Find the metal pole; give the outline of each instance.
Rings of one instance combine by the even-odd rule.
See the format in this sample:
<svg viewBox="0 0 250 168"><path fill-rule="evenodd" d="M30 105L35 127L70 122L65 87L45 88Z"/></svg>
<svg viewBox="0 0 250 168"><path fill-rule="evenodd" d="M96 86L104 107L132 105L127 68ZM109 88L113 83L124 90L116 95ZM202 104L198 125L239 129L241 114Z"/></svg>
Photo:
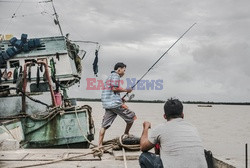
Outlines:
<svg viewBox="0 0 250 168"><path fill-rule="evenodd" d="M77 40L71 42L76 42L89 43L98 44L96 45L100 44L98 42L90 41Z"/></svg>
<svg viewBox="0 0 250 168"><path fill-rule="evenodd" d="M57 23L58 24L61 35L63 36L63 34L59 21L58 16L56 10L54 6L53 0L51 0L52 5L56 19Z"/></svg>
<svg viewBox="0 0 250 168"><path fill-rule="evenodd" d="M248 147L246 142L245 147L245 158L246 156L245 160L246 164L246 168L248 168Z"/></svg>

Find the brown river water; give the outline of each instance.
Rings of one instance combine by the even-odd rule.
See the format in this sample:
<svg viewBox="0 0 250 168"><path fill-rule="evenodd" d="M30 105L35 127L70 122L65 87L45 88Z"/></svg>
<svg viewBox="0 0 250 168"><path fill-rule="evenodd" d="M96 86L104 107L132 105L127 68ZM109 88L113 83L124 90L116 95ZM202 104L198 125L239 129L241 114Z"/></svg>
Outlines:
<svg viewBox="0 0 250 168"><path fill-rule="evenodd" d="M184 104L184 119L196 126L199 132L204 144L205 148L212 151L213 155L218 158L237 167L245 167L245 144L248 143L250 147L250 106L236 105L214 105L211 107L199 107L193 104ZM163 103L127 103L130 109L136 113L138 119L135 122L132 128L130 133L136 136L140 136L142 131L142 125L143 121L150 121L153 127L160 123L165 122L163 115ZM104 110L101 105L101 102L80 102L79 105L89 104L93 109L93 116L95 123L96 131L94 143L98 144L97 143L99 130L101 126L101 123L104 112ZM126 124L122 119L118 116L111 127L107 131L104 140L108 140L122 135ZM247 159L250 160L250 157Z"/></svg>

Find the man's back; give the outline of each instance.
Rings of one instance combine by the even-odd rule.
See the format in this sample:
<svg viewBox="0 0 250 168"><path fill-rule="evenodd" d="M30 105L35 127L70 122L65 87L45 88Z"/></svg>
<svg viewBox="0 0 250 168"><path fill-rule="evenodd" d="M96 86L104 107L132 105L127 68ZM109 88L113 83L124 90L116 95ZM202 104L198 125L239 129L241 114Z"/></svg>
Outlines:
<svg viewBox="0 0 250 168"><path fill-rule="evenodd" d="M109 76L105 82L104 87L106 89L103 89L101 98L103 107L104 109L108 109L120 107L122 103L119 92L115 93L112 91L112 87L119 87L120 79L120 77L116 72L112 71L110 76Z"/></svg>
<svg viewBox="0 0 250 168"><path fill-rule="evenodd" d="M162 124L158 125L152 132L150 138L149 136L149 141L154 144L160 142L161 147L160 152L162 161L165 168L206 168L207 166L204 154L204 149L196 128L192 125L181 118L177 118Z"/></svg>

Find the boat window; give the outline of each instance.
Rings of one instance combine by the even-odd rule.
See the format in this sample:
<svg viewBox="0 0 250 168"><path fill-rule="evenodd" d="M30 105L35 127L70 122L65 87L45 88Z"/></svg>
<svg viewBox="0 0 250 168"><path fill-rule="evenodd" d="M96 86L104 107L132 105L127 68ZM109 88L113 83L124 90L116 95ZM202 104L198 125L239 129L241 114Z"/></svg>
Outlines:
<svg viewBox="0 0 250 168"><path fill-rule="evenodd" d="M36 83L30 84L30 92L45 92L49 91L49 86L47 82L43 83L39 83L38 87Z"/></svg>
<svg viewBox="0 0 250 168"><path fill-rule="evenodd" d="M46 58L38 58L37 61L42 61L47 63L48 65L48 62Z"/></svg>
<svg viewBox="0 0 250 168"><path fill-rule="evenodd" d="M0 57L1 61L0 59L1 64L0 62L0 68L2 68L6 69L7 67L7 62L3 60L5 59L2 57L2 52L5 51L4 45L2 44L0 44L0 55L1 59ZM1 35L0 33L0 37L1 39Z"/></svg>
<svg viewBox="0 0 250 168"><path fill-rule="evenodd" d="M41 45L37 48L35 49L38 50L46 50L46 48L45 43L41 43Z"/></svg>
<svg viewBox="0 0 250 168"><path fill-rule="evenodd" d="M5 62L4 64L0 64L0 69L6 69L7 67L7 63Z"/></svg>
<svg viewBox="0 0 250 168"><path fill-rule="evenodd" d="M7 89L10 87L8 86L0 86L0 97L8 96L10 94L10 90L6 90L4 91L2 90Z"/></svg>
<svg viewBox="0 0 250 168"><path fill-rule="evenodd" d="M25 63L29 62L33 62L37 60L33 59L28 59L24 61L26 62ZM33 63L32 66L35 66L35 63Z"/></svg>
<svg viewBox="0 0 250 168"><path fill-rule="evenodd" d="M5 49L4 45L2 44L0 44L0 50L4 51Z"/></svg>
<svg viewBox="0 0 250 168"><path fill-rule="evenodd" d="M12 60L14 61L9 61L10 65L10 68L13 68L21 66L20 65L19 60Z"/></svg>

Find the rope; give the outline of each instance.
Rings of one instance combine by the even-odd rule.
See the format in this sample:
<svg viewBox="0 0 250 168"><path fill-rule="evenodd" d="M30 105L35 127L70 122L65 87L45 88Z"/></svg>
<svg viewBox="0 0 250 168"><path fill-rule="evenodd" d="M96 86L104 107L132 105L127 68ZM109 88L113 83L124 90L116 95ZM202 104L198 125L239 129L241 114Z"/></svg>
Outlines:
<svg viewBox="0 0 250 168"><path fill-rule="evenodd" d="M26 96L27 97L31 100L35 102L39 103L46 106L48 108L51 106L39 100L35 99L30 96L26 94L21 90L19 88L11 87L10 88L2 89L0 89L0 93L1 92L12 90L15 90L22 93L22 95Z"/></svg>
<svg viewBox="0 0 250 168"><path fill-rule="evenodd" d="M14 167L12 168L21 168L32 167L46 165L56 163L63 161L64 161L80 157L90 155L92 154L95 158L96 156L100 158L102 157L100 156L102 156L104 152L108 152L109 149L113 149L115 145L111 144L107 145L103 145L102 147L98 147L91 150L93 151L90 152L85 154L81 154L74 156L65 158L52 161L43 163L33 164L24 166L20 166ZM126 165L126 160L125 158L125 162L124 164ZM127 168L126 166L124 167ZM124 151L124 148L123 149Z"/></svg>
<svg viewBox="0 0 250 168"><path fill-rule="evenodd" d="M126 149L122 148L123 154L124 163L124 167L127 168L127 164L126 157L125 150Z"/></svg>
<svg viewBox="0 0 250 168"><path fill-rule="evenodd" d="M140 144L132 145L127 145L123 144L122 140L123 136L123 135L119 137L119 146L120 146L126 149L131 150L140 150Z"/></svg>
<svg viewBox="0 0 250 168"><path fill-rule="evenodd" d="M125 149L134 150L138 150L140 149L140 145L139 144L135 145L124 145L122 142L122 140L123 136L121 136L105 142L103 146L99 147L88 140L84 133L84 132L81 126L79 118L75 107L74 109L77 120L78 125L81 132L86 141L94 147L91 152L74 156L56 160L51 161L43 163L34 164L23 166L18 166L13 168L19 168L32 167L46 165L68 160L84 156L91 155L91 154L95 157L99 157L101 160L103 153L111 153L111 152L107 150L113 149L111 150L115 149L122 148L124 157L125 157L124 160L125 168L127 168L126 158L125 153ZM50 114L43 118L44 119L45 119L49 118L49 119L46 123L34 130L31 130L33 131L26 133L28 134L39 129L45 125L57 115L60 111L60 109L63 110L69 110L72 108L54 108ZM55 114L50 118L49 117L53 114ZM35 119L39 120L36 118L35 118Z"/></svg>
<svg viewBox="0 0 250 168"><path fill-rule="evenodd" d="M20 142L11 132L3 123L2 126L7 130L4 130L1 126L0 128L10 135L12 136L12 138L18 142ZM23 147L21 146L19 147L23 149ZM4 142L3 141L0 143L0 144Z"/></svg>
<svg viewBox="0 0 250 168"><path fill-rule="evenodd" d="M34 164L23 166L18 166L13 168L21 168L32 167L46 165L68 160L84 156L91 155L91 154L95 157L99 157L101 160L101 155L102 157L103 153L111 153L107 150L114 149L115 149L117 144L124 146L122 147L130 148L134 150L135 149L140 145L125 145L120 142L122 136L117 138L116 138L112 140L106 141L106 145L104 142L104 145L101 147L97 147L93 148L91 152L83 154L81 154L74 156L61 159L51 161L43 163ZM125 168L127 168L126 165L126 163L123 164L125 164ZM126 159L124 159L124 162L126 162ZM79 118L78 121L79 123ZM87 140L86 137L85 139ZM96 144L95 146L97 146ZM111 142L113 143L110 143ZM124 151L124 148L123 149ZM125 151L124 152L125 154Z"/></svg>
<svg viewBox="0 0 250 168"><path fill-rule="evenodd" d="M44 124L37 128L31 131L26 133L27 134L29 134L35 131L36 131L44 126L50 121L54 118L56 117L56 116L59 112L58 110L52 117L48 119L48 121L44 123Z"/></svg>
<svg viewBox="0 0 250 168"><path fill-rule="evenodd" d="M80 130L83 136L88 143L95 147L96 147L98 146L89 141L87 137L85 135L80 124L80 123L76 109L75 112L78 124Z"/></svg>
<svg viewBox="0 0 250 168"><path fill-rule="evenodd" d="M57 107L51 109L49 109L49 113L47 115L39 115L41 116L43 117L38 117L36 116L40 114L38 114L38 113L30 115L28 116L33 120L34 120L38 121L39 119L39 121L42 120L48 119L53 113L57 111L58 112L60 112L61 108ZM41 112L43 113L47 112L46 110L45 112Z"/></svg>
<svg viewBox="0 0 250 168"><path fill-rule="evenodd" d="M95 150L91 150L93 151L85 154L81 154L74 156L65 158L52 161L43 163L35 164L28 165L24 166L20 166L14 167L12 168L21 168L32 167L46 165L56 163L63 161L64 161L80 157L89 155L93 154L95 156L99 152L101 151ZM107 150L112 149L112 146L111 146L104 148L104 150Z"/></svg>
<svg viewBox="0 0 250 168"><path fill-rule="evenodd" d="M70 81L73 81L69 83L69 82L65 85L61 84L57 81L56 80L53 76L52 78L52 80L56 85L57 83L60 87L66 89L64 88L68 88L72 86L76 83L80 81L80 78L77 78L76 80L76 78Z"/></svg>
<svg viewBox="0 0 250 168"><path fill-rule="evenodd" d="M12 136L12 138L16 140L16 138L14 136L4 124L0 125L2 126L6 129L3 129L1 126L0 128L7 133Z"/></svg>

